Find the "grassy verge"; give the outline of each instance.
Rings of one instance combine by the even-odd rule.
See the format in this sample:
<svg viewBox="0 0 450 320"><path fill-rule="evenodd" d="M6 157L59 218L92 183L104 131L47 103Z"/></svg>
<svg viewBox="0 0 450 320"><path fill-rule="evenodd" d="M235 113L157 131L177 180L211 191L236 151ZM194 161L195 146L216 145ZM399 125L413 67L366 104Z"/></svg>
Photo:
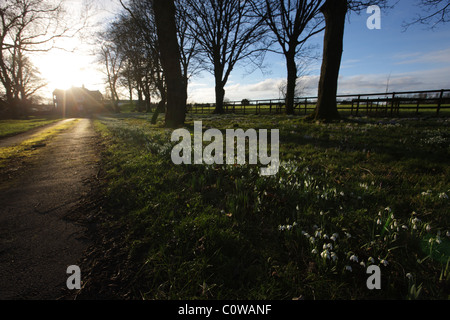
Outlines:
<svg viewBox="0 0 450 320"><path fill-rule="evenodd" d="M449 120L432 120L420 121L355 118L329 124L303 122L300 117L278 116L226 116L198 115L195 120L203 120L204 128L251 128L280 129L280 170L276 176L260 177L257 166L197 165L176 166L171 161L171 131L149 123L151 115L123 114L116 118L102 118L96 121L96 129L110 142L105 157L107 209L119 225L125 226L129 259L136 267L133 285L134 298L157 299L381 299L448 299L450 244L449 222L450 168L445 159L449 159L450 125ZM369 290L366 285L368 266L374 264L381 268L381 290ZM188 118L186 126L192 129L194 118Z"/></svg>
<svg viewBox="0 0 450 320"><path fill-rule="evenodd" d="M339 103L338 108L339 113L344 116L348 116L352 115L359 116L365 116L369 115L373 117L395 116L408 117L436 117L437 105L421 105L418 111L416 105L408 105L402 104L398 112L397 109L391 110L391 105L375 107L375 105L367 107L365 104L361 104L358 109L355 103L352 109L352 105L340 104ZM271 108L270 105L254 105L238 105L229 105L224 107L227 112L238 114L273 114L282 113L286 110L284 105L278 106L274 103ZM314 112L316 105L310 103L306 106L302 103L295 107L295 114L302 116L308 115ZM188 113L197 114L208 114L213 113L215 106L199 106L192 106ZM442 105L439 114L440 117L446 117L450 116L450 105Z"/></svg>
<svg viewBox="0 0 450 320"><path fill-rule="evenodd" d="M75 124L78 120L76 119L72 121L67 121L56 126L54 126L32 136L19 144L7 147L0 148L0 168L7 166L9 162L21 158L25 158L29 157L39 151L39 145L41 145L47 141L56 134L67 129Z"/></svg>
<svg viewBox="0 0 450 320"><path fill-rule="evenodd" d="M62 119L58 118L51 117L43 118L38 118L30 117L30 119L24 120L0 120L0 138L6 137L21 133L39 127L56 122Z"/></svg>

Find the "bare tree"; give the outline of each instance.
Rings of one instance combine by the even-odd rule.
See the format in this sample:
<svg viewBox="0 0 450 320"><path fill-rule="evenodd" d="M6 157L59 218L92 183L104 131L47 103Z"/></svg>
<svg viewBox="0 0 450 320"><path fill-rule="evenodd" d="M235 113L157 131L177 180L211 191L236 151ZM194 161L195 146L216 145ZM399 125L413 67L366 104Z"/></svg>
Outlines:
<svg viewBox="0 0 450 320"><path fill-rule="evenodd" d="M303 55L307 55L308 51L305 47L307 40L324 29L322 25L323 20L320 14L320 8L324 1L320 0L314 0L310 1L304 0L290 0L286 1L266 0L264 10L259 16L266 17L265 21L272 32L274 42L278 43L281 49L275 52L283 54L286 60L287 73L286 92L286 110L287 114L294 114L294 102L298 73L298 66L296 60Z"/></svg>
<svg viewBox="0 0 450 320"><path fill-rule="evenodd" d="M299 97L304 94L307 87L307 83L306 78L309 74L308 69L309 59L303 59L298 63L296 64L297 70L297 76L295 86L294 97ZM280 99L287 100L287 93L288 91L287 80L285 80L280 83L278 87Z"/></svg>
<svg viewBox="0 0 450 320"><path fill-rule="evenodd" d="M420 0L418 5L422 10L422 14L418 14L412 21L403 23L404 29L406 29L415 24L422 24L430 26L432 29L437 27L438 25L448 23L450 20L450 0Z"/></svg>
<svg viewBox="0 0 450 320"><path fill-rule="evenodd" d="M3 0L0 4L0 80L4 88L6 101L10 108L15 112L20 104L25 104L31 93L34 93L43 86L31 88L24 87L36 84L36 81L30 81L31 71L36 75L36 69L31 67L31 63L27 56L34 52L46 52L55 48L56 40L65 37L72 37L83 27L82 24L69 26L65 21L64 16L65 12L63 6L62 1L58 2L38 0Z"/></svg>
<svg viewBox="0 0 450 320"><path fill-rule="evenodd" d="M122 13L112 25L112 30L110 30L110 36L119 48L125 62L125 68L121 75L126 75L128 86L128 90L132 91L130 87L130 83L134 83L138 92L139 104L139 110L142 111L143 95L145 99L146 112L150 112L151 102L153 95L158 96L160 100L158 108L159 111L164 111L166 100L166 92L159 53L159 47L153 19L153 13L148 7L144 6L142 1L133 1L130 8L126 8L128 13Z"/></svg>
<svg viewBox="0 0 450 320"><path fill-rule="evenodd" d="M167 105L165 117L165 123L166 127L176 127L184 124L186 113L186 102L187 98L186 85L181 72L181 67L180 63L181 59L177 35L177 31L175 19L175 5L173 0L153 0L153 7L160 51L160 57L162 66L164 71L167 88Z"/></svg>
<svg viewBox="0 0 450 320"><path fill-rule="evenodd" d="M118 89L118 82L121 71L124 63L124 58L122 54L121 56L120 49L112 42L104 42L101 48L100 60L104 63L107 83L109 91L110 91L113 108L115 112L120 112L118 103L120 99L117 89Z"/></svg>
<svg viewBox="0 0 450 320"><path fill-rule="evenodd" d="M264 24L264 19L255 14L255 5L260 5L260 1L240 0L186 0L186 4L191 7L188 13L189 24L195 28L195 33L193 33L201 48L201 54L206 66L209 61L210 67L206 69L213 74L215 79L215 94L216 104L215 113L224 113L223 102L225 94L224 88L233 69L237 63L245 60L249 63L259 64L258 58L263 54L261 42L264 38L265 33L263 28Z"/></svg>
<svg viewBox="0 0 450 320"><path fill-rule="evenodd" d="M198 41L195 36L198 32L195 25L190 24L188 17L191 9L186 0L175 1L176 9L176 19L177 33L180 51L182 73L186 86L186 91L187 91L190 78L199 72L202 68L200 59L198 59L199 51L200 50Z"/></svg>
<svg viewBox="0 0 450 320"><path fill-rule="evenodd" d="M340 116L338 111L336 98L338 86L338 80L342 56L345 22L348 12L353 11L357 12L371 5L381 5L387 8L387 0L360 1L338 0L326 0L320 9L325 19L325 28L322 64L318 90L318 99L315 111L311 117L315 119L326 120L338 119Z"/></svg>

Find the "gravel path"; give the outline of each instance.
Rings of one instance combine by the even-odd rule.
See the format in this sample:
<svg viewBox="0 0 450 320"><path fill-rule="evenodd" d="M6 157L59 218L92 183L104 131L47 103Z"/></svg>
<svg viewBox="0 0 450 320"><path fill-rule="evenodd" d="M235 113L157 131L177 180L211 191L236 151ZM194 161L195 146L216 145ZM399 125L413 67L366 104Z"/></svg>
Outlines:
<svg viewBox="0 0 450 320"><path fill-rule="evenodd" d="M0 176L0 299L28 299L51 300L58 299L67 293L66 281L68 277L66 270L69 265L77 265L86 250L91 243L88 237L84 226L68 219L67 215L78 214L77 207L90 192L89 181L95 177L98 171L99 152L96 146L98 139L90 119L80 119L74 126L53 138L30 160L13 169L16 174ZM5 146L8 139L19 141L17 136L2 140ZM83 278L83 269L80 274Z"/></svg>

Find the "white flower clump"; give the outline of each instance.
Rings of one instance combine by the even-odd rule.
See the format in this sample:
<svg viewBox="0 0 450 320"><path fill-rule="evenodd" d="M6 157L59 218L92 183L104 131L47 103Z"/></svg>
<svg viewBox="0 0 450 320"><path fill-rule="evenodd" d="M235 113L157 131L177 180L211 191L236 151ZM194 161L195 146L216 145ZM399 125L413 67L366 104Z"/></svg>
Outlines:
<svg viewBox="0 0 450 320"><path fill-rule="evenodd" d="M278 228L279 231L289 231L294 230L292 229L298 225L295 221L292 225L286 224L288 225L279 225Z"/></svg>

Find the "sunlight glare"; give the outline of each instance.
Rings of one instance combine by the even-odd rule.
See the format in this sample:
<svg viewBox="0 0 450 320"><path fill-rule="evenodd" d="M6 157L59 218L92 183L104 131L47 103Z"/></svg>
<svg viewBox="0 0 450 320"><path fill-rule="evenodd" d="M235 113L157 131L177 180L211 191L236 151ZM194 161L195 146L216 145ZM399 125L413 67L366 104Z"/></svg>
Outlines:
<svg viewBox="0 0 450 320"><path fill-rule="evenodd" d="M104 81L103 76L95 62L95 57L77 50L73 51L54 50L46 53L38 58L38 61L40 76L48 83L46 87L46 92L42 92L45 98L51 98L52 92L56 89L68 89L72 87L79 87L84 86L91 90L102 90Z"/></svg>

